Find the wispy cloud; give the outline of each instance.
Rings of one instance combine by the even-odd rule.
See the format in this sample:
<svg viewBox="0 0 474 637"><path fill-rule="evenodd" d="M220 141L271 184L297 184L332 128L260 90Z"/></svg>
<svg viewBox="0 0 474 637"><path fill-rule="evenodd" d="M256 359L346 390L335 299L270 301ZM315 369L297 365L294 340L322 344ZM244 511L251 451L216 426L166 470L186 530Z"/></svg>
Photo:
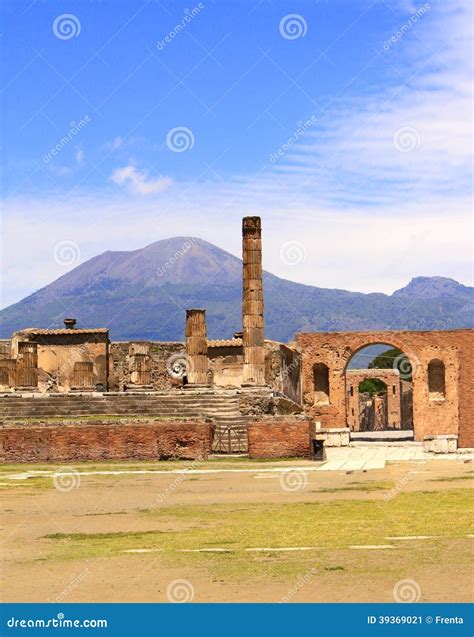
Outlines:
<svg viewBox="0 0 474 637"><path fill-rule="evenodd" d="M80 166L82 166L84 164L85 158L85 154L84 150L79 148L80 149L77 149L75 153L75 157L76 163Z"/></svg>
<svg viewBox="0 0 474 637"><path fill-rule="evenodd" d="M105 148L109 151L113 151L117 149L122 146L124 142L124 138L121 136L117 136L109 142L105 144Z"/></svg>
<svg viewBox="0 0 474 637"><path fill-rule="evenodd" d="M275 166L275 170L289 178L307 179L307 191L318 192L318 199L343 203L352 197L361 204L374 206L422 202L434 196L447 199L468 193L470 189L472 142L470 126L472 103L472 58L469 54L472 22L471 3L465 1L436 7L430 16L430 10L386 52L381 44L373 61L386 65L387 77L392 79L389 87L372 90L370 96L338 100L319 119L318 126L307 132L301 144L294 147Z"/></svg>
<svg viewBox="0 0 474 637"><path fill-rule="evenodd" d="M115 184L127 186L130 191L135 194L148 195L164 191L172 182L171 178L162 176L155 178L149 177L147 171L140 171L132 165L129 165L118 169L112 174L110 178Z"/></svg>

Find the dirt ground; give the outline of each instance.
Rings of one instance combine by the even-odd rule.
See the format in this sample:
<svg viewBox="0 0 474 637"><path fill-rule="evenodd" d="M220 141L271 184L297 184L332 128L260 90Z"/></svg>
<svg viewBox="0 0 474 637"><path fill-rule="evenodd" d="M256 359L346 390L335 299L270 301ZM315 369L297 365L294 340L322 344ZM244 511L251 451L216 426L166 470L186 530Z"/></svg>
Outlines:
<svg viewBox="0 0 474 637"><path fill-rule="evenodd" d="M66 475L52 476L58 467L25 465L0 468L0 494L2 509L2 598L9 602L141 602L194 601L199 602L388 602L399 601L472 602L472 481L474 474L471 462L454 461L402 462L388 464L384 469L364 472L315 471L317 464L300 461L255 463L243 459L223 462L79 465L60 469ZM24 471L38 471L25 480ZM175 473L187 467L189 472Z"/></svg>

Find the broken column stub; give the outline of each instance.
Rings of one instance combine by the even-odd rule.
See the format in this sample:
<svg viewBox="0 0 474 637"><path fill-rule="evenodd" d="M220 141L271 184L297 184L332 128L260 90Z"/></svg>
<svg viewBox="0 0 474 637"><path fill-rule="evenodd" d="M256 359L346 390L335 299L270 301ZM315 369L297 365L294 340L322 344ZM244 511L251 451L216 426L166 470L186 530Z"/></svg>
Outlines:
<svg viewBox="0 0 474 637"><path fill-rule="evenodd" d="M188 360L188 384L191 386L206 386L208 383L208 362L207 339L205 310L201 309L191 309L186 311L186 328L185 332L186 340L186 353Z"/></svg>

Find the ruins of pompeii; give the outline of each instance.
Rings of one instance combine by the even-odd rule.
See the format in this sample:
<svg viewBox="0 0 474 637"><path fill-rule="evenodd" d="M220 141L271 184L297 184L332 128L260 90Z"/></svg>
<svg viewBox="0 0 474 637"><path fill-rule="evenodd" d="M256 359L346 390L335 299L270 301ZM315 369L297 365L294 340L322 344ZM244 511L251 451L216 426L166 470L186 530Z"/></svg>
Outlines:
<svg viewBox="0 0 474 637"><path fill-rule="evenodd" d="M323 459L326 448L345 446L356 440L414 441L422 444L425 452L448 453L474 446L473 409L473 329L428 332L400 331L345 333L298 333L289 344L265 339L262 270L262 233L260 217L245 217L242 226L243 252L242 332L214 342L207 339L205 309L190 308L186 313L185 342L111 342L106 327L81 328L72 317L65 319L63 329L24 328L1 342L0 387L3 416L1 460L7 462L188 459L205 458L212 453L242 453L254 458L301 457ZM401 352L387 369L350 370L347 364L365 346L384 343ZM363 382L375 378L383 391L365 393ZM97 416L93 424L80 416ZM61 417L64 421L53 423L47 419Z"/></svg>
<svg viewBox="0 0 474 637"><path fill-rule="evenodd" d="M242 330L221 341L207 339L205 308L188 308L183 342L110 341L108 328L79 326L73 316L65 318L62 330L26 326L1 342L0 375L0 483L5 525L3 588L6 601L167 601L326 601L470 601L472 593L470 496L468 486L472 483L474 330L299 333L288 343L265 339L262 276L262 230L260 217L243 218ZM382 365L358 369L349 363L366 347L383 344Z"/></svg>

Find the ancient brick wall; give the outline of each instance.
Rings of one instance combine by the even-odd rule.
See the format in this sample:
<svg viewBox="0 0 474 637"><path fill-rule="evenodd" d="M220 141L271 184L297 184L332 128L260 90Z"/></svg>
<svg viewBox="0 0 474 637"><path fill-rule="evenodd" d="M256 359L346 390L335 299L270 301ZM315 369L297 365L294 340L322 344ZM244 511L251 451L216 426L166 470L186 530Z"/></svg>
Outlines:
<svg viewBox="0 0 474 637"><path fill-rule="evenodd" d="M26 386L44 392L67 392L73 389L107 391L108 352L109 342L107 329L86 330L78 329L39 329L19 331L14 334L11 343L11 355L14 362L14 372L10 380L10 387ZM24 352L29 352L26 356Z"/></svg>
<svg viewBox="0 0 474 637"><path fill-rule="evenodd" d="M159 421L154 420L147 422L112 422L76 423L69 425L34 425L24 424L0 428L0 462L61 462L115 460L138 460L189 459L206 458L210 451L211 439L210 424L202 421L184 422Z"/></svg>
<svg viewBox="0 0 474 637"><path fill-rule="evenodd" d="M180 384L178 380L171 377L169 373L170 360L185 358L185 345L180 342L157 342L147 341L135 342L131 341L110 343L109 387L111 391L123 391L125 387L133 389L134 369L133 360L137 353L150 358L151 389L165 391ZM266 358L265 379L267 384L296 402L301 402L300 372L301 368L301 355L294 349L283 344L272 341L265 341ZM226 341L211 341L208 348L209 368L209 383L218 387L228 388L241 387L243 380L243 351L240 339L230 339Z"/></svg>
<svg viewBox="0 0 474 637"><path fill-rule="evenodd" d="M469 447L474 448L474 365L473 344L470 339L461 338L459 341L459 404L459 438L458 445L461 447Z"/></svg>
<svg viewBox="0 0 474 637"><path fill-rule="evenodd" d="M229 388L240 387L243 382L243 349L239 338L239 345L234 345L231 339L228 341L220 341L221 345L217 346L209 346L208 350L209 366L209 381L211 385L224 388Z"/></svg>
<svg viewBox="0 0 474 637"><path fill-rule="evenodd" d="M275 341L265 341L265 381L268 386L284 395L291 400L299 404L301 403L301 355L297 350L286 345Z"/></svg>
<svg viewBox="0 0 474 637"><path fill-rule="evenodd" d="M254 458L267 458L300 457L308 458L311 456L310 419L305 418L273 417L273 418L257 420L248 425L248 435L249 457Z"/></svg>
<svg viewBox="0 0 474 637"><path fill-rule="evenodd" d="M11 356L11 339L0 339L0 360L9 359Z"/></svg>
<svg viewBox="0 0 474 637"><path fill-rule="evenodd" d="M128 342L115 342L110 344L109 387L111 391L123 391L127 388L132 390L136 381L143 380L136 376L136 356L143 356L147 362L148 378L151 389L159 391L167 391L180 384L179 379L170 375L169 370L175 362L180 360L184 361L186 356L184 343L176 342L132 341ZM138 381L136 384L141 385Z"/></svg>
<svg viewBox="0 0 474 637"><path fill-rule="evenodd" d="M392 429L399 429L401 426L401 385L400 376L398 370L390 369L352 369L346 371L347 419L347 424L352 431L359 431L360 425L359 403L360 399L359 384L366 379L376 378L384 382L387 387L386 395L387 405L387 426Z"/></svg>
<svg viewBox="0 0 474 637"><path fill-rule="evenodd" d="M303 353L303 392L305 408L315 420L319 420L324 428L346 426L346 381L345 374L348 362L357 351L369 344L386 344L399 349L407 355L413 368L413 415L415 440L422 441L426 435L449 434L460 434L460 443L464 446L472 439L473 415L473 367L471 359L474 342L474 330L415 332L401 331L345 333L304 333L296 335L296 341ZM327 405L314 404L313 367L316 363L325 363L329 369L330 401ZM440 359L445 367L445 396L439 400L430 399L428 387L428 363L434 359Z"/></svg>

